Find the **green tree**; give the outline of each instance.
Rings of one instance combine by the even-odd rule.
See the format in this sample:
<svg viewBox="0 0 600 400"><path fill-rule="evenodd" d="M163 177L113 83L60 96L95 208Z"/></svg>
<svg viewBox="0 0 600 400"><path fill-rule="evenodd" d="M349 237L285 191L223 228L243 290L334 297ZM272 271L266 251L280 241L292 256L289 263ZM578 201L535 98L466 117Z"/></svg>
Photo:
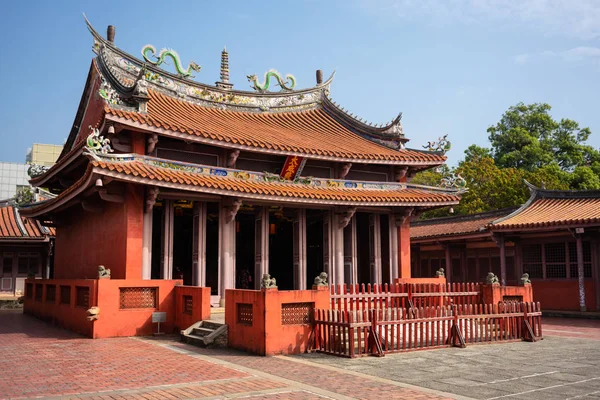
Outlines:
<svg viewBox="0 0 600 400"><path fill-rule="evenodd" d="M461 175L466 181L468 190L462 197L460 204L455 209L457 214L470 214L516 206L524 203L530 195L524 183L525 172L515 168L499 168L491 157L484 157L465 161L456 169L456 173Z"/></svg>
<svg viewBox="0 0 600 400"><path fill-rule="evenodd" d="M465 159L461 163L465 161L471 161L475 159L480 159L488 157L492 157L491 150L488 148L481 147L475 144L472 144L464 151L465 155Z"/></svg>
<svg viewBox="0 0 600 400"><path fill-rule="evenodd" d="M527 105L520 103L515 106L510 107L495 126L488 128L489 138L492 148L492 154L497 166L501 168L515 168L532 171L556 162L563 171L573 171L575 167L587 165L600 160L600 152L591 146L585 144L591 134L590 128L580 128L577 122L567 119L563 119L558 122L553 119L550 114L551 106L544 103L539 103Z"/></svg>

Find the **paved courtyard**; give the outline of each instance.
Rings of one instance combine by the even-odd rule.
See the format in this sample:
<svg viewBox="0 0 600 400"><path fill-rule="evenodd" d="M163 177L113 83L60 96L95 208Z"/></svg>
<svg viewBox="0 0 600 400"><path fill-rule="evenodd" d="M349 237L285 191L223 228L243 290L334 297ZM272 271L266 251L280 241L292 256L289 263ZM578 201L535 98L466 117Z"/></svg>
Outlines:
<svg viewBox="0 0 600 400"><path fill-rule="evenodd" d="M535 399L600 398L600 321L548 319L545 325L545 340L537 343L520 343L472 346L465 349L444 349L350 360L314 354L291 357L262 358L231 350L201 349L178 342L176 337L152 338L123 338L91 340L51 326L15 311L1 311L0 316L0 398L35 398L143 399L240 398L263 399L440 399L444 398L509 399Z"/></svg>

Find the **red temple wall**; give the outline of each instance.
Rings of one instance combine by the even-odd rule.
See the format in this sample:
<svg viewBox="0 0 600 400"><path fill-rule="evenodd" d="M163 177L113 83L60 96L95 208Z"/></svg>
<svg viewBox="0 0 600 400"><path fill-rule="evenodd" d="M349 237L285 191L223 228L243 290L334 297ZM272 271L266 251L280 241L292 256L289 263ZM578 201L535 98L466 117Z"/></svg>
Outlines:
<svg viewBox="0 0 600 400"><path fill-rule="evenodd" d="M578 280L554 280L538 281L534 280L532 283L534 301L541 303L543 310L579 310L579 291ZM585 282L585 297L587 310L597 310L593 280L587 279Z"/></svg>
<svg viewBox="0 0 600 400"><path fill-rule="evenodd" d="M96 278L98 265L102 265L111 270L111 278L116 279L141 279L141 269L143 214L143 193L140 187L128 185L125 196L125 203L103 202L103 212L99 213L88 212L81 209L74 209L70 212L64 228L58 229L55 244L55 267L54 278L59 279L84 279Z"/></svg>

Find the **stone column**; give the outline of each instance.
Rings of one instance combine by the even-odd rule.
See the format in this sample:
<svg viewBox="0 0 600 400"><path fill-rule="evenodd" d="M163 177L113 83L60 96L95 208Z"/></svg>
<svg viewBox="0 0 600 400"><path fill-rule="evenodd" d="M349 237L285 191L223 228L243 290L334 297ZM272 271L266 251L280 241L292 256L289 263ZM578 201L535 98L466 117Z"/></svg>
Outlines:
<svg viewBox="0 0 600 400"><path fill-rule="evenodd" d="M380 214L371 214L369 217L369 249L371 276L371 283L376 284L382 283L382 274L381 251L381 239Z"/></svg>
<svg viewBox="0 0 600 400"><path fill-rule="evenodd" d="M332 224L331 222L333 211L327 211L323 217L323 271L327 273L331 283L333 283L334 276L333 271L333 257L332 241L333 243L332 234Z"/></svg>
<svg viewBox="0 0 600 400"><path fill-rule="evenodd" d="M167 280L172 279L173 263L173 247L174 225L174 208L173 201L165 199L163 202L162 235L161 260L161 278Z"/></svg>
<svg viewBox="0 0 600 400"><path fill-rule="evenodd" d="M142 260L142 279L147 280L151 279L152 246L153 224L153 214L152 209L147 209L144 213L143 219Z"/></svg>
<svg viewBox="0 0 600 400"><path fill-rule="evenodd" d="M333 240L334 256L333 254L334 265L334 269L335 275L332 280L332 283L336 285L342 285L345 283L344 270L344 230L342 226L341 215L338 213L334 213L334 216L331 231L332 229Z"/></svg>
<svg viewBox="0 0 600 400"><path fill-rule="evenodd" d="M585 290L584 262L583 253L583 245L582 238L581 234L577 234L576 237L577 257L578 275L579 302L580 308L582 312L586 311Z"/></svg>
<svg viewBox="0 0 600 400"><path fill-rule="evenodd" d="M221 241L222 245L220 247L219 271L220 305L224 307L225 301L225 295L226 289L231 289L235 288L235 216L241 204L241 201L229 198L227 198L220 203L219 228Z"/></svg>
<svg viewBox="0 0 600 400"><path fill-rule="evenodd" d="M356 219L352 217L352 219L344 230L344 264L345 278L347 283L354 284L358 283L357 275L358 271L357 258L357 248L356 225Z"/></svg>
<svg viewBox="0 0 600 400"><path fill-rule="evenodd" d="M306 229L306 209L298 209L296 218L293 223L293 230L294 240L293 247L294 255L293 253L294 271L294 288L297 290L307 290L307 285L306 276L307 272L306 268L307 264Z"/></svg>
<svg viewBox="0 0 600 400"><path fill-rule="evenodd" d="M193 267L192 274L193 278L192 279L193 285L203 287L206 285L206 233L207 210L205 202L196 201L194 203L193 220L193 246L192 263Z"/></svg>
<svg viewBox="0 0 600 400"><path fill-rule="evenodd" d="M398 277L398 262L399 258L398 245L398 229L395 225L393 215L389 214L389 239L390 269L390 273L391 283L393 284Z"/></svg>
<svg viewBox="0 0 600 400"><path fill-rule="evenodd" d="M261 207L258 212L255 219L255 270L254 285L256 290L260 289L260 284L263 274L269 273L269 207Z"/></svg>

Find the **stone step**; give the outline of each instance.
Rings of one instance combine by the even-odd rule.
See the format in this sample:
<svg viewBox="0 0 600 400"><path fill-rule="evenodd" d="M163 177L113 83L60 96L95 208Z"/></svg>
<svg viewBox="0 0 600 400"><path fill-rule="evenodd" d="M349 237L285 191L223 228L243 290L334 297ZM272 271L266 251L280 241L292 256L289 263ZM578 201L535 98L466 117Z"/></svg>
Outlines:
<svg viewBox="0 0 600 400"><path fill-rule="evenodd" d="M214 332L214 329L209 329L202 326L201 327L195 328L193 329L192 334L197 336L202 337L206 336Z"/></svg>
<svg viewBox="0 0 600 400"><path fill-rule="evenodd" d="M215 321L207 320L203 321L202 322L201 327L204 328L212 330L215 330L224 325L224 323L220 323Z"/></svg>

